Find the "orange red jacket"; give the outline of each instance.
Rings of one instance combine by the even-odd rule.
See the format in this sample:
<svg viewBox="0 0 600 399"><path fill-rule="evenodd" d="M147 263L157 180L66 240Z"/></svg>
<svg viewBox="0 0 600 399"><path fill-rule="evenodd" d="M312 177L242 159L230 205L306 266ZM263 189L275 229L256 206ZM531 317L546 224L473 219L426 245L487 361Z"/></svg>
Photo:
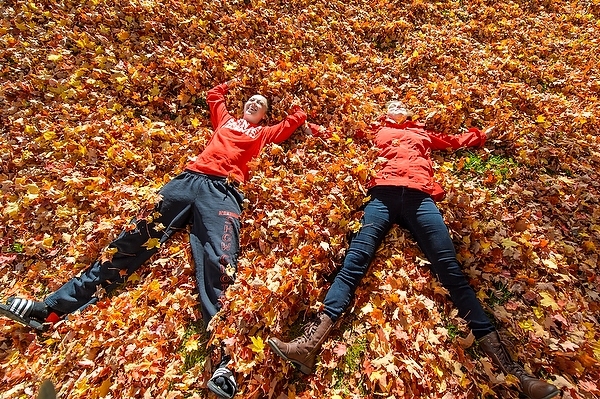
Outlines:
<svg viewBox="0 0 600 399"><path fill-rule="evenodd" d="M434 179L434 172L433 165L430 155L432 150L454 150L464 147L481 146L485 143L486 135L476 128L471 128L463 134L449 135L426 129L424 124L408 120L400 124L386 118L381 125L376 129L374 141L379 150L379 156L385 160L368 187L382 185L403 186L420 190L429 194L436 200L442 200L445 194L443 189Z"/></svg>
<svg viewBox="0 0 600 399"><path fill-rule="evenodd" d="M202 153L198 155L196 159L187 165L186 169L214 176L231 178L240 183L244 182L248 177L248 162L253 158L258 155L264 146L269 143L279 143L289 138L296 129L303 124L306 119L306 113L300 109L287 116L284 120L274 126L263 126L252 124L245 120L235 118L226 110L225 97L229 87L224 83L209 90L207 94L207 102L209 106L214 133Z"/></svg>

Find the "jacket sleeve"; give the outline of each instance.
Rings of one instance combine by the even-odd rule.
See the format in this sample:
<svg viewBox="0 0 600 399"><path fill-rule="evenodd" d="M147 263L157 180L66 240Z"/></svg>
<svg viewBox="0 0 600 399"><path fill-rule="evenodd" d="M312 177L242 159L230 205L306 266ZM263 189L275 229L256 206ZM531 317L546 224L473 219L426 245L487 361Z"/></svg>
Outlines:
<svg viewBox="0 0 600 399"><path fill-rule="evenodd" d="M206 100L209 107L212 125L215 130L224 124L228 120L232 118L226 108L225 101L225 95L229 89L226 83L224 83L210 89L207 94Z"/></svg>
<svg viewBox="0 0 600 399"><path fill-rule="evenodd" d="M432 143L431 148L434 150L447 150L445 149L455 150L466 147L480 147L484 145L486 140L486 135L474 126L464 133L455 135L447 135L442 133L431 131L427 131Z"/></svg>
<svg viewBox="0 0 600 399"><path fill-rule="evenodd" d="M284 141L291 136L294 131L304 123L307 117L306 113L302 109L297 109L295 112L289 115L282 121L276 125L265 127L263 131L265 143L273 142L278 144Z"/></svg>

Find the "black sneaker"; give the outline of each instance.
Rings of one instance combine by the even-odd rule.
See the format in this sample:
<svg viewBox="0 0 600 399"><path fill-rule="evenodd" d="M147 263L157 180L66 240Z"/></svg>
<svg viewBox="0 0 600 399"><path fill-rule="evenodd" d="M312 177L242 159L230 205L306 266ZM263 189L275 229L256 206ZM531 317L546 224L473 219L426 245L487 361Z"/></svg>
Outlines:
<svg viewBox="0 0 600 399"><path fill-rule="evenodd" d="M210 391L216 394L219 398L226 399L232 399L237 392L237 385L232 372L227 366L229 365L231 358L224 355L221 362L213 374L207 385Z"/></svg>
<svg viewBox="0 0 600 399"><path fill-rule="evenodd" d="M46 331L51 324L46 321L46 320L51 313L48 307L42 302L26 299L14 297L10 297L5 304L0 304L0 315L7 317L26 326L42 331Z"/></svg>

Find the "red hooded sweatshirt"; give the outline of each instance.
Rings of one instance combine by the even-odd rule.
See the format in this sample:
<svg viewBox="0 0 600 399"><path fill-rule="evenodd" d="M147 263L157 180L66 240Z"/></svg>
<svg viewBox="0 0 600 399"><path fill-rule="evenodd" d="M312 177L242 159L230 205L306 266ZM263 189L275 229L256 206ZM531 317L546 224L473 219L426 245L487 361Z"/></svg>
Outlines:
<svg viewBox="0 0 600 399"><path fill-rule="evenodd" d="M248 162L253 158L258 155L264 146L269 143L279 143L287 139L306 119L306 113L300 109L289 115L281 122L272 126L263 126L252 124L244 119L237 119L230 115L225 106L225 98L228 88L226 84L221 84L208 91L207 98L214 132L206 147L196 159L187 165L186 169L214 176L233 178L236 182L243 183L248 177Z"/></svg>
<svg viewBox="0 0 600 399"><path fill-rule="evenodd" d="M433 179L434 175L433 165L430 156L432 150L455 150L462 147L481 146L485 143L486 135L476 128L470 128L466 133L455 135L448 135L425 129L424 124L408 120L400 124L386 118L376 132L375 145L380 149L379 156L385 159L383 165L369 185L369 187L381 185L402 186L417 189L431 195L434 200L442 200L445 194L443 188Z"/></svg>

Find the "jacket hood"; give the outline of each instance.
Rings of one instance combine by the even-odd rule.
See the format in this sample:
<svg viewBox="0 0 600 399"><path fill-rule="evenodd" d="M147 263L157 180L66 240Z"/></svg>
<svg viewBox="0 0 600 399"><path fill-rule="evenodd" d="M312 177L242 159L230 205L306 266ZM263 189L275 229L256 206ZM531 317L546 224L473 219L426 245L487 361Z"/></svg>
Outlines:
<svg viewBox="0 0 600 399"><path fill-rule="evenodd" d="M377 120L376 124L382 127L404 128L417 127L422 127L424 124L408 119L401 123L397 123L397 122L387 117L387 115L381 115Z"/></svg>

